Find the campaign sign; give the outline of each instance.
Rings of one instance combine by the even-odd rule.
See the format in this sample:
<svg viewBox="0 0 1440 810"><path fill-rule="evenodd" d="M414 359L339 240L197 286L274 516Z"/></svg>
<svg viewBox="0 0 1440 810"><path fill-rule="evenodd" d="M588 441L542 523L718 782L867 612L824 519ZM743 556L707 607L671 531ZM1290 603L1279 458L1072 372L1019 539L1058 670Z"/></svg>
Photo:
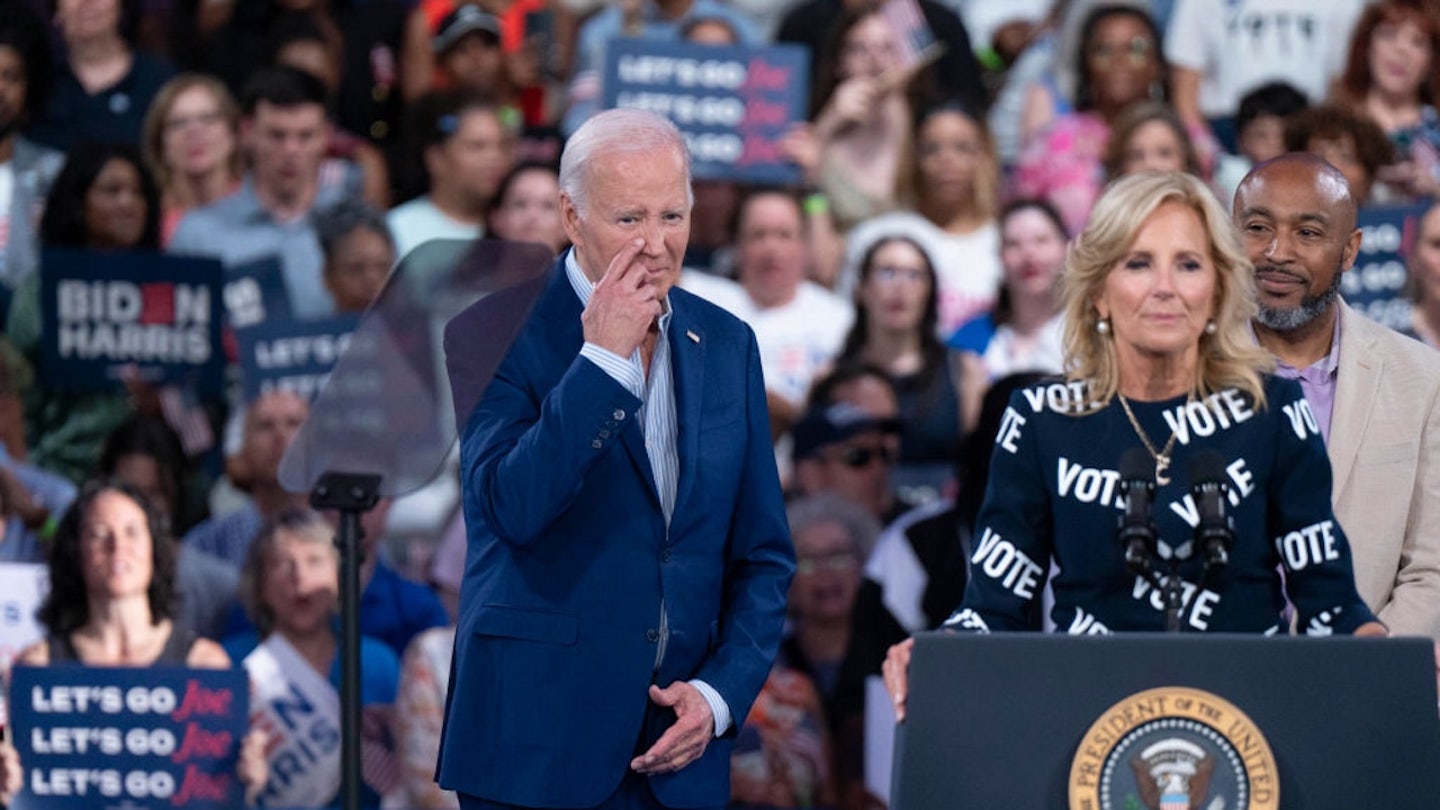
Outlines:
<svg viewBox="0 0 1440 810"><path fill-rule="evenodd" d="M36 613L48 589L48 567L42 564L26 563L0 563L0 676L6 676L13 661L22 650L42 637L43 632L36 619ZM7 725L4 696L0 694L0 727Z"/></svg>
<svg viewBox="0 0 1440 810"><path fill-rule="evenodd" d="M1363 234L1360 250L1353 267L1341 276L1341 293L1350 306L1378 323L1396 330L1408 330L1411 326L1411 302L1405 294L1408 272L1404 254L1406 246L1412 244L1421 218L1426 210L1424 205L1369 206L1360 210L1357 224Z"/></svg>
<svg viewBox="0 0 1440 810"><path fill-rule="evenodd" d="M274 390L290 391L308 400L313 398L325 383L338 359L347 349L360 318L354 315L302 321L267 320L250 327L235 329L245 401L252 401L261 394Z"/></svg>
<svg viewBox="0 0 1440 810"><path fill-rule="evenodd" d="M193 386L206 395L218 397L221 393L223 360L220 350L220 304L222 267L217 260L134 252L105 253L64 249L47 249L42 257L40 373L45 387L82 391L110 390L118 386L123 368L133 367L138 378L153 385L176 384Z"/></svg>
<svg viewBox="0 0 1440 810"><path fill-rule="evenodd" d="M266 258L228 268L225 273L223 298L228 322L234 329L248 328L268 320L292 320L292 311L278 256Z"/></svg>
<svg viewBox="0 0 1440 810"><path fill-rule="evenodd" d="M794 45L760 46L713 46L624 38L612 40L607 44L602 96L603 106L647 109L673 121L684 135L693 158L692 172L696 178L793 185L800 181L800 169L781 154L780 139L796 123L806 119L809 60L808 49Z"/></svg>
<svg viewBox="0 0 1440 810"><path fill-rule="evenodd" d="M173 667L109 668L79 666L15 667L11 683L11 720L24 778L23 790L11 810L69 810L73 808L228 808L242 805L243 789L236 774L239 747L248 727L248 681L242 669L208 670Z"/></svg>

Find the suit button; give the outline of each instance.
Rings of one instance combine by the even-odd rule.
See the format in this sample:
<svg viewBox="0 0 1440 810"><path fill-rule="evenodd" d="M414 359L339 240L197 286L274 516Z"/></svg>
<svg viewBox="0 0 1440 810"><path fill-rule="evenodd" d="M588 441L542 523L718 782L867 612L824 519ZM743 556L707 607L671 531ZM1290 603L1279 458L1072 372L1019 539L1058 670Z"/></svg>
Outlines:
<svg viewBox="0 0 1440 810"><path fill-rule="evenodd" d="M671 552L669 548L662 549L661 559L662 563L668 563L671 558Z"/></svg>
<svg viewBox="0 0 1440 810"><path fill-rule="evenodd" d="M596 439L591 442L591 447L595 449L599 449L603 447L603 443L600 439Z"/></svg>
<svg viewBox="0 0 1440 810"><path fill-rule="evenodd" d="M613 419L617 421L623 421L626 415L625 411L620 409L616 409L612 415Z"/></svg>
<svg viewBox="0 0 1440 810"><path fill-rule="evenodd" d="M651 628L646 631L646 638L650 643L654 643L658 642L659 635L658 630Z"/></svg>
<svg viewBox="0 0 1440 810"><path fill-rule="evenodd" d="M604 439L609 438L611 434L609 430L604 430L602 429L599 433L600 438Z"/></svg>

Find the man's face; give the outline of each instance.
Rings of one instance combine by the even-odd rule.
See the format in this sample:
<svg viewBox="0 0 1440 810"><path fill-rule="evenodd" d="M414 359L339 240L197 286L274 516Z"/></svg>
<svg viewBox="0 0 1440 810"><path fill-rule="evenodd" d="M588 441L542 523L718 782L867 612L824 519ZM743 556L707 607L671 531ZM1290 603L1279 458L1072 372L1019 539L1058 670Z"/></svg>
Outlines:
<svg viewBox="0 0 1440 810"><path fill-rule="evenodd" d="M449 76L454 85L465 90L485 95L494 94L501 86L504 75L504 54L497 38L487 32L473 32L463 37L437 58L442 71Z"/></svg>
<svg viewBox="0 0 1440 810"><path fill-rule="evenodd" d="M1352 266L1360 246L1360 232L1356 227L1356 209L1343 182L1312 162L1284 161L1266 166L1241 185L1236 195L1234 214L1248 257L1255 267L1260 309L1257 322L1276 331L1290 331L1306 325L1330 309L1339 288L1340 274Z"/></svg>
<svg viewBox="0 0 1440 810"><path fill-rule="evenodd" d="M820 448L816 458L822 472L820 491L835 492L845 499L861 506L883 520L893 501L890 482L890 475L898 455L898 436L878 430L864 431L843 441Z"/></svg>
<svg viewBox="0 0 1440 810"><path fill-rule="evenodd" d="M649 151L629 153L599 152L585 170L585 209L582 213L568 195L561 194L562 218L567 236L575 247L578 263L591 281L599 282L615 256L637 237L645 241L634 261L645 269L647 281L655 286L657 296L663 298L679 277L689 236L691 208L683 159L677 151L667 147Z"/></svg>
<svg viewBox="0 0 1440 810"><path fill-rule="evenodd" d="M0 45L0 139L7 137L17 128L25 110L27 89L24 60L20 53L10 46Z"/></svg>
<svg viewBox="0 0 1440 810"><path fill-rule="evenodd" d="M253 117L246 122L247 141L251 151L257 183L271 193L281 196L288 196L297 193L316 181L329 139L329 126L323 105L303 104L281 107L261 100L256 106Z"/></svg>
<svg viewBox="0 0 1440 810"><path fill-rule="evenodd" d="M308 415L308 402L292 393L281 390L261 395L250 407L247 417L242 449L250 475L257 481L276 482L280 464L286 450Z"/></svg>
<svg viewBox="0 0 1440 810"><path fill-rule="evenodd" d="M738 252L738 279L752 298L763 306L779 306L791 301L805 275L805 246L801 210L793 199L783 194L765 194L749 199L739 222L736 237Z"/></svg>

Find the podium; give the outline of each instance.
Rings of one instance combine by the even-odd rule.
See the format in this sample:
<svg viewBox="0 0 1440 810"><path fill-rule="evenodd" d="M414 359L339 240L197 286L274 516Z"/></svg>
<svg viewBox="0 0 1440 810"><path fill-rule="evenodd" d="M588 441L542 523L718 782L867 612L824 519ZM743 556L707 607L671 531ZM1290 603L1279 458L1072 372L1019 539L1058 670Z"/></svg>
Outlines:
<svg viewBox="0 0 1440 810"><path fill-rule="evenodd" d="M1075 637L1026 634L970 635L927 632L917 636L910 669L906 721L898 727L891 807L897 810L993 810L999 808L1118 810L1270 810L1357 810L1361 808L1440 808L1440 733L1433 645L1426 639L1337 638L1132 634Z"/></svg>

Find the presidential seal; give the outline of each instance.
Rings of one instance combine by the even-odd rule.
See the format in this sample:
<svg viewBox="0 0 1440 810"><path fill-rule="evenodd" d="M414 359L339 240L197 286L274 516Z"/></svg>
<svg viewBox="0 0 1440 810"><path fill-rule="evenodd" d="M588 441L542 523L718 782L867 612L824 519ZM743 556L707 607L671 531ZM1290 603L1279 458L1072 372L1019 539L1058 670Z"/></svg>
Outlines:
<svg viewBox="0 0 1440 810"><path fill-rule="evenodd" d="M1186 687L1164 687L1133 694L1111 707L1087 730L1070 768L1069 810L1279 810L1279 780L1274 755L1258 727L1237 707L1214 694Z"/></svg>

